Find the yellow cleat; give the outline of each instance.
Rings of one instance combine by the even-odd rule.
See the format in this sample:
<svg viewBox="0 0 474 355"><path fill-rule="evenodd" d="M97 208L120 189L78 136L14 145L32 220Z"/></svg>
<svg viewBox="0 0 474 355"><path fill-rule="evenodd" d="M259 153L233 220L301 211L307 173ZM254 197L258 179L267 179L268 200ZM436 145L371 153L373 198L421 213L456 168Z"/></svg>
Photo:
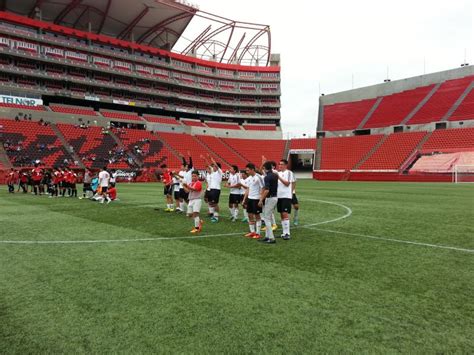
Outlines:
<svg viewBox="0 0 474 355"><path fill-rule="evenodd" d="M195 234L199 233L201 230L201 228L193 228L190 232L190 233Z"/></svg>
<svg viewBox="0 0 474 355"><path fill-rule="evenodd" d="M278 229L278 227L275 223L273 226L272 224L272 230L274 231Z"/></svg>

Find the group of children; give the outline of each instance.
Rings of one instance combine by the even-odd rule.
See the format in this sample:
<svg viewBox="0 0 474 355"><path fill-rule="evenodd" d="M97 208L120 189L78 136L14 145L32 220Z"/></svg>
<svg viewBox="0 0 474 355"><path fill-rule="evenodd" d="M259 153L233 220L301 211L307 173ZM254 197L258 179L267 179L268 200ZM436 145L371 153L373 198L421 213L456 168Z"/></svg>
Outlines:
<svg viewBox="0 0 474 355"><path fill-rule="evenodd" d="M78 175L75 171L65 167L50 169L41 168L39 164L35 164L33 169L18 171L13 168L7 173L6 180L9 193L15 193L15 186L18 185L17 192L21 190L24 194L30 192L38 196L49 196L49 198L65 197L76 198L78 197L77 189ZM98 175L87 168L84 175L83 195L79 199L87 198L104 203L105 201L110 202L117 199L116 180L116 175L114 170L111 175L108 171L104 167Z"/></svg>
<svg viewBox="0 0 474 355"><path fill-rule="evenodd" d="M232 165L227 181L224 186L229 189L229 197L228 204L231 222L236 222L239 218L239 205L243 207L243 222L247 222L249 226L249 232L244 235L249 238L258 239L268 244L276 243L274 231L278 228L274 216L275 210L280 214L282 231L281 238L285 240L291 239L290 226L290 215L293 208L294 212L294 226L298 225L298 218L299 206L295 191L296 185L296 178L292 171L288 170L288 160L282 159L279 163L268 161L262 156L262 167L257 167L251 163L246 164L245 170L239 171L238 166ZM190 232L194 234L201 232L203 222L201 218L202 198L208 205L208 214L214 224L220 221L220 209L219 205L223 179L223 172L220 164L211 157L200 157L208 162L205 178L201 178L199 171L193 169L192 158L187 163L184 157L180 172L172 172L166 165L162 165L162 178L166 203L165 211L183 213L187 204L186 212L188 217L193 217L194 227ZM261 237L261 231L265 231L265 238ZM204 194L204 181L206 186Z"/></svg>

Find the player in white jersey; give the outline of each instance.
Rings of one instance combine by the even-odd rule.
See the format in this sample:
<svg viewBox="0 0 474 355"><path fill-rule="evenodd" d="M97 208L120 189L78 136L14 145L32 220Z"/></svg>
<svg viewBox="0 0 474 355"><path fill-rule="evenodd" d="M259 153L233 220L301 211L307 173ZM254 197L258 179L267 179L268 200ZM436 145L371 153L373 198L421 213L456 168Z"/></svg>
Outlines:
<svg viewBox="0 0 474 355"><path fill-rule="evenodd" d="M109 204L111 200L109 197L107 193L109 184L110 182L110 175L107 171L107 167L103 167L99 174L99 185L101 188L101 196L100 203L104 203L106 199Z"/></svg>
<svg viewBox="0 0 474 355"><path fill-rule="evenodd" d="M240 190L241 198L242 206L243 204L243 200L246 190L246 184L245 182L249 176L247 174L246 170L241 170L240 173L240 183L241 187ZM248 223L249 219L248 218L248 213L245 207L243 206L243 212L244 216L241 221L245 223Z"/></svg>
<svg viewBox="0 0 474 355"><path fill-rule="evenodd" d="M179 186L180 190L179 209L175 210L179 213L184 213L185 203L188 203L188 199L189 193L184 190L183 183L184 182L190 183L192 180L192 173L193 165L192 158L188 151L189 159L189 163L187 163L183 155L182 158L182 165L180 170L177 176L180 180L180 184Z"/></svg>
<svg viewBox="0 0 474 355"><path fill-rule="evenodd" d="M179 179L173 171L172 176L172 188L174 201L175 207L175 211L177 211L180 207L180 192L179 194L180 186L180 181Z"/></svg>
<svg viewBox="0 0 474 355"><path fill-rule="evenodd" d="M260 239L261 225L262 224L260 215L262 212L262 208L259 204L262 189L264 185L263 178L261 175L257 174L255 164L249 163L246 167L247 174L249 175L245 182L246 191L244 196L243 203L244 207L246 206L249 218L249 226L250 232L245 235L246 237L256 239Z"/></svg>
<svg viewBox="0 0 474 355"><path fill-rule="evenodd" d="M206 174L205 178L206 184L206 190L204 194L204 201L207 205L208 203L208 217L212 217L213 215L213 213L211 213L211 208L209 204L210 183L211 179L211 173L212 171L210 166L207 166L206 169Z"/></svg>
<svg viewBox="0 0 474 355"><path fill-rule="evenodd" d="M228 180L225 186L230 189L229 200L229 208L231 217L231 221L234 222L238 219L239 207L240 202L241 203L242 199L240 179L239 169L236 165L232 165Z"/></svg>
<svg viewBox="0 0 474 355"><path fill-rule="evenodd" d="M278 182L278 190L277 195L278 199L277 210L281 216L281 222L283 233L281 236L284 240L290 240L290 218L292 202L292 193L293 195L292 183L294 179L294 175L292 171L288 170L288 161L284 159L279 161Z"/></svg>
<svg viewBox="0 0 474 355"><path fill-rule="evenodd" d="M299 222L298 213L299 215L299 203L298 199L296 195L296 178L295 174L293 174L292 189L292 206L294 210L294 214L293 221L294 226L298 226Z"/></svg>
<svg viewBox="0 0 474 355"><path fill-rule="evenodd" d="M219 204L221 190L222 178L223 173L221 169L221 164L215 161L213 157L208 154L208 159L204 158L201 154L201 158L205 159L209 166L211 170L209 185L210 183L210 190L208 194L209 207L209 212L212 213L211 222L216 223L219 221L219 211L220 213Z"/></svg>

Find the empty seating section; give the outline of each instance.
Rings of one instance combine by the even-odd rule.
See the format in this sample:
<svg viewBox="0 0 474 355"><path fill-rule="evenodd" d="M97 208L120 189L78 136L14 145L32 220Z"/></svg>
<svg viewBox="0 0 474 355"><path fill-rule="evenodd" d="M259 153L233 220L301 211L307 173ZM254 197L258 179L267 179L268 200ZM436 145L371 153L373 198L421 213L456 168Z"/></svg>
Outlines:
<svg viewBox="0 0 474 355"><path fill-rule="evenodd" d="M424 151L458 151L474 149L474 128L464 128L460 129L437 130L433 132L429 139L423 144L422 149Z"/></svg>
<svg viewBox="0 0 474 355"><path fill-rule="evenodd" d="M453 113L449 118L449 122L450 121L471 120L474 119L474 90L471 89L469 93L464 99L459 106Z"/></svg>
<svg viewBox="0 0 474 355"><path fill-rule="evenodd" d="M423 106L406 124L420 124L438 121L442 119L455 103L468 86L474 79L474 77L471 77L446 81L438 89L433 95Z"/></svg>
<svg viewBox="0 0 474 355"><path fill-rule="evenodd" d="M206 125L200 121L196 120L181 120L182 123L187 126L200 127L206 127Z"/></svg>
<svg viewBox="0 0 474 355"><path fill-rule="evenodd" d="M188 158L188 152L190 153L193 159L194 164L194 168L200 169L204 169L206 167L206 163L205 159L201 158L201 155L207 158L207 154L212 155L217 162L221 158L214 154L195 138L189 134L185 134L169 133L160 132L156 134L169 145L174 150L182 156ZM224 167L228 167L226 163Z"/></svg>
<svg viewBox="0 0 474 355"><path fill-rule="evenodd" d="M65 124L58 124L57 126L67 141L78 155L85 166L97 169L109 164L110 159L117 147L115 140L108 134L103 134L101 127L90 127L85 129L71 125Z"/></svg>
<svg viewBox="0 0 474 355"><path fill-rule="evenodd" d="M416 107L426 96L433 88L435 85L431 85L386 96L384 96L380 104L369 119L364 126L364 128L377 128L400 124Z"/></svg>
<svg viewBox="0 0 474 355"><path fill-rule="evenodd" d="M134 121L138 121L143 122L137 114L133 113L112 112L106 111L101 111L101 113L104 117L114 119L130 120Z"/></svg>
<svg viewBox="0 0 474 355"><path fill-rule="evenodd" d="M206 125L211 128L225 129L230 130L240 130L240 126L237 124L232 124L213 122L205 122Z"/></svg>
<svg viewBox="0 0 474 355"><path fill-rule="evenodd" d="M172 125L180 125L180 124L176 119L169 117L161 117L148 115L144 115L143 117L146 121L154 123L158 123Z"/></svg>
<svg viewBox="0 0 474 355"><path fill-rule="evenodd" d="M66 151L60 140L50 126L46 126L42 125L38 122L22 121L17 122L12 120L0 119L0 143L3 145L8 157L14 166L32 166L35 160L40 160L42 164L49 166L64 165L64 159L68 159L69 163L74 161Z"/></svg>
<svg viewBox="0 0 474 355"><path fill-rule="evenodd" d="M249 130L264 131L274 131L276 130L276 126L274 125L256 125L248 124L243 126L245 130Z"/></svg>
<svg viewBox="0 0 474 355"><path fill-rule="evenodd" d="M302 138L298 139L293 139L291 140L290 149L311 149L316 150L317 143L316 138Z"/></svg>
<svg viewBox="0 0 474 355"><path fill-rule="evenodd" d="M97 116L97 114L93 109L89 108L74 107L58 105L50 105L50 107L52 111L62 113L76 115L93 116Z"/></svg>
<svg viewBox="0 0 474 355"><path fill-rule="evenodd" d="M365 136L355 136L331 138L323 138L322 145L322 149L321 170L348 170L353 169L355 165L369 153L383 136L384 135L367 135Z"/></svg>
<svg viewBox="0 0 474 355"><path fill-rule="evenodd" d="M356 129L374 105L377 99L368 99L355 102L339 103L325 106L323 115L324 121L323 130L329 131L350 130Z"/></svg>
<svg viewBox="0 0 474 355"><path fill-rule="evenodd" d="M171 168L175 169L179 168L181 162L163 143L158 137L157 135L149 131L133 129L127 129L116 134L123 143L126 149L134 154L139 159L142 161L145 167L158 167L162 164L166 164Z"/></svg>
<svg viewBox="0 0 474 355"><path fill-rule="evenodd" d="M30 110L41 111L45 111L45 110L44 106L33 106L16 104L0 103L0 107L13 108L21 110Z"/></svg>
<svg viewBox="0 0 474 355"><path fill-rule="evenodd" d="M220 139L213 136L198 135L195 137L203 143L212 151L220 157L226 162L230 165L237 165L241 170L249 162L240 156L231 148L227 145Z"/></svg>
<svg viewBox="0 0 474 355"><path fill-rule="evenodd" d="M282 159L286 142L283 140L258 140L230 138L223 138L222 140L242 156L248 161L260 166L262 162L262 155L268 160L273 160L277 162Z"/></svg>
<svg viewBox="0 0 474 355"><path fill-rule="evenodd" d="M415 149L420 142L427 133L425 132L411 132L409 133L396 133L389 135L385 141L358 169L363 170L390 170L399 169L401 166Z"/></svg>

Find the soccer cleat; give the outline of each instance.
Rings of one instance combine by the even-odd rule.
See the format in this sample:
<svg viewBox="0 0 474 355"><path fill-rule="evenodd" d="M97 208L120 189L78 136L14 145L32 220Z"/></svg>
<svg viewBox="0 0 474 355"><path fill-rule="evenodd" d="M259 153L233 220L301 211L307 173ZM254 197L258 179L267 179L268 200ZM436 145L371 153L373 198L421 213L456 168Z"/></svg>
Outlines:
<svg viewBox="0 0 474 355"><path fill-rule="evenodd" d="M244 236L248 238L253 238L254 234L255 235L257 234L254 232L250 232L244 235Z"/></svg>
<svg viewBox="0 0 474 355"><path fill-rule="evenodd" d="M262 226L261 229L261 231L266 231L266 226Z"/></svg>
<svg viewBox="0 0 474 355"><path fill-rule="evenodd" d="M261 238L260 234L254 233L254 235L250 238L255 239L260 239Z"/></svg>
<svg viewBox="0 0 474 355"><path fill-rule="evenodd" d="M258 241L261 242L265 244L276 244L276 240L273 238L265 238Z"/></svg>
<svg viewBox="0 0 474 355"><path fill-rule="evenodd" d="M278 229L278 227L275 223L273 226L272 224L272 231L274 231Z"/></svg>
<svg viewBox="0 0 474 355"><path fill-rule="evenodd" d="M285 240L290 240L291 238L292 237L288 234L284 234L286 235L282 235L282 239Z"/></svg>
<svg viewBox="0 0 474 355"><path fill-rule="evenodd" d="M216 223L220 220L218 218L214 217L212 217L211 220L212 223Z"/></svg>
<svg viewBox="0 0 474 355"><path fill-rule="evenodd" d="M201 230L201 228L193 228L190 232L190 233L195 234L199 233Z"/></svg>
<svg viewBox="0 0 474 355"><path fill-rule="evenodd" d="M246 218L244 217L241 221L241 222L248 223L248 218Z"/></svg>

